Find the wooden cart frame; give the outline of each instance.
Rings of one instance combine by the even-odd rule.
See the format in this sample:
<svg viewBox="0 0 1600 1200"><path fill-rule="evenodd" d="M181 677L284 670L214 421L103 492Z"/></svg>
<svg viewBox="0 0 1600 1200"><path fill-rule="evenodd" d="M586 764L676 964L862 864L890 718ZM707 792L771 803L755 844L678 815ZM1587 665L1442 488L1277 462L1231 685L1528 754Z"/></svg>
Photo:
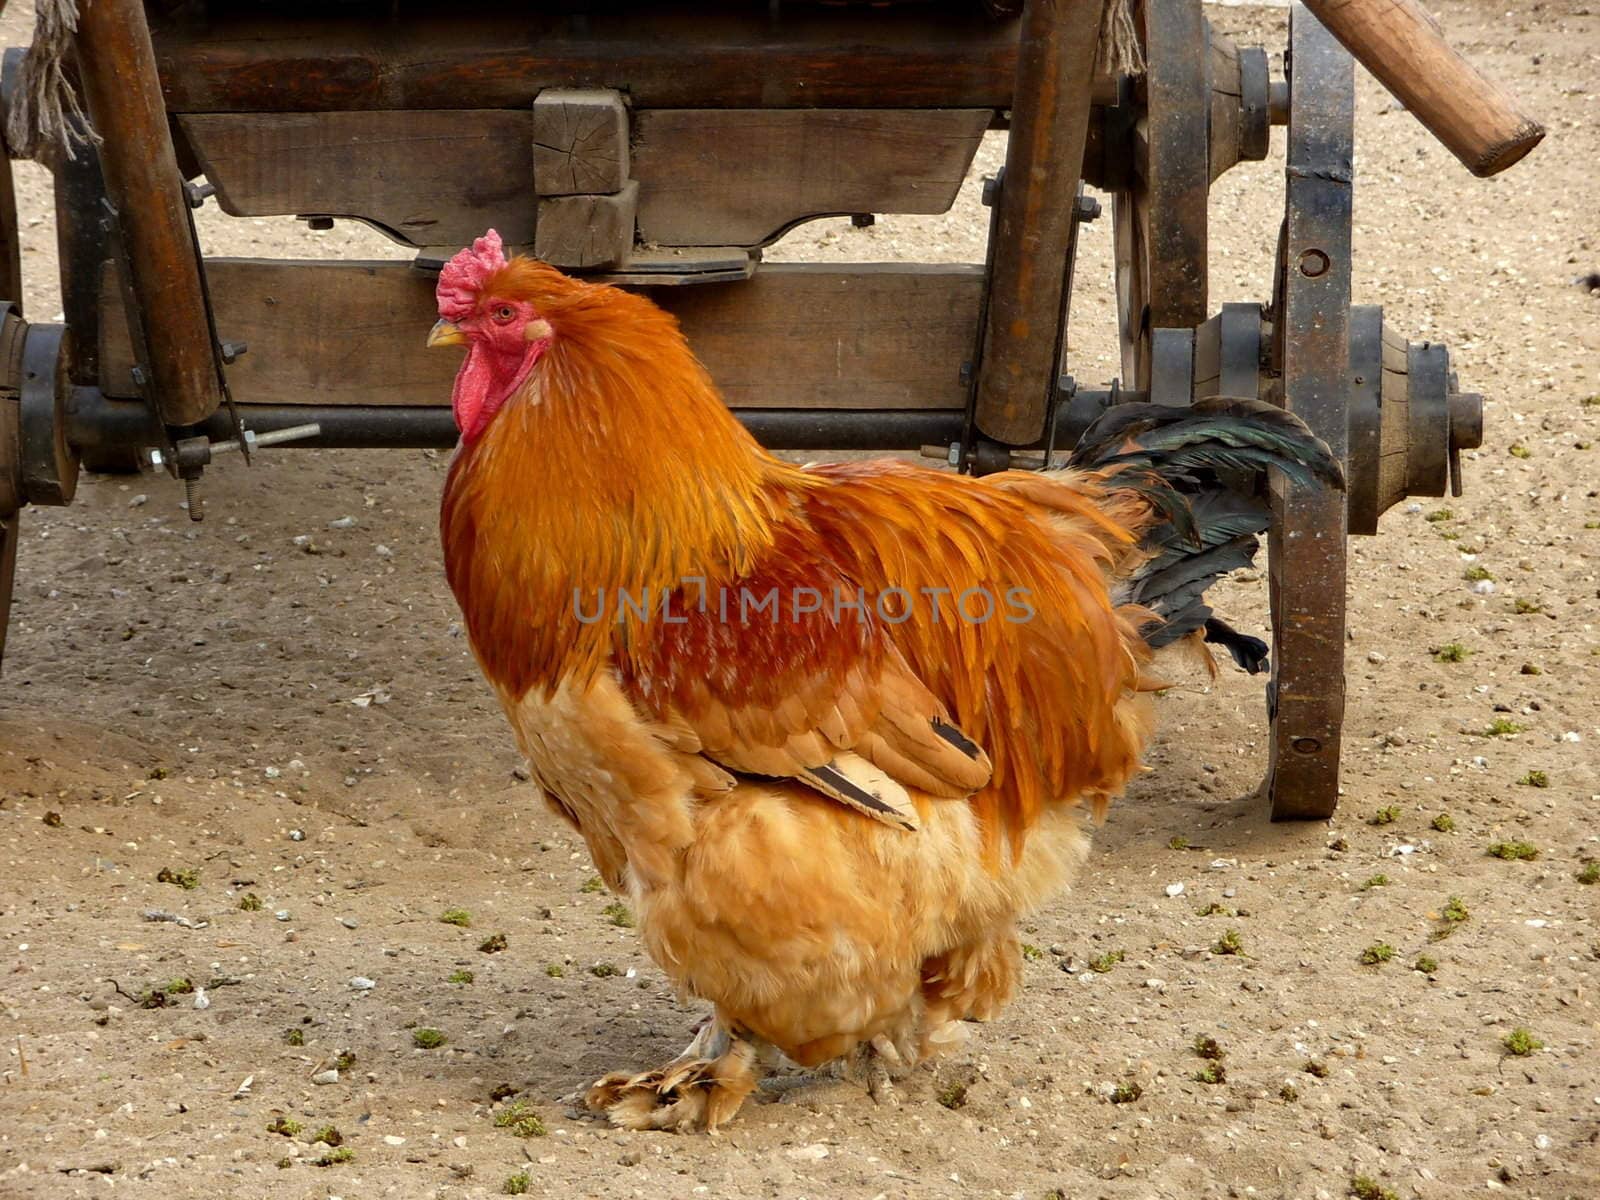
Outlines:
<svg viewBox="0 0 1600 1200"><path fill-rule="evenodd" d="M1272 78L1265 49L1237 46L1211 29L1197 0L1146 0L1136 9L1143 72L1117 74L1098 67L1104 0L970 0L873 6L621 4L452 14L333 3L286 13L241 1L85 0L70 59L100 141L40 152L55 174L64 323L25 321L10 172L0 172L0 421L0 640L9 601L20 507L70 502L79 467L158 466L185 482L192 518L203 515L199 481L215 454L269 445L448 446L456 439L445 399L453 365L422 354L434 271L486 225L562 267L644 289L677 314L742 419L773 448L931 449L968 472L1048 463L1107 405L1134 398L1181 406L1212 394L1264 396L1297 412L1348 464L1349 496L1274 484L1270 568L1273 633L1269 794L1273 818L1327 817L1336 805L1342 717L1346 533L1375 533L1379 514L1402 497L1459 491L1458 451L1481 440L1481 401L1458 391L1443 346L1407 343L1374 308L1351 308L1352 56L1306 6L1292 9L1284 79ZM1474 170L1488 175L1525 154L1543 132L1453 55L1407 3L1376 24L1367 0L1314 0L1321 15ZM797 222L821 215L944 211L952 201L985 129L1010 129L1005 171L985 188L993 216L986 264L760 266L760 249ZM1287 126L1285 202L1272 297L1211 311L1207 283L1208 186L1240 160L1265 158L1272 126ZM364 219L405 248L410 259L376 263L201 260L189 211L214 197L230 214ZM1101 215L1082 184L1112 193L1122 377L1097 390L1077 385L1064 353L1078 225ZM29 52L9 53L3 92L12 101Z"/></svg>

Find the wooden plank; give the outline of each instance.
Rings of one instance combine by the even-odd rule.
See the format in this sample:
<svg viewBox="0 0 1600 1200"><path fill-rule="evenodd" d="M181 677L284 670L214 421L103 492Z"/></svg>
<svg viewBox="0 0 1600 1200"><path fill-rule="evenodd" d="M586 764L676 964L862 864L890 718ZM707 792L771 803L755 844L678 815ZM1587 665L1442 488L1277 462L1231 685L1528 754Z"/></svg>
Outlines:
<svg viewBox="0 0 1600 1200"><path fill-rule="evenodd" d="M734 407L870 409L960 409L966 401L958 373L973 344L982 285L982 268L962 265L877 264L848 266L768 265L746 282L639 289L679 317L692 344ZM221 337L249 342L250 351L227 370L230 388L240 404L437 405L447 402L459 357L424 349L425 334L436 316L432 277L403 263L210 259L206 264ZM101 388L112 397L132 397L131 357L115 268L108 269L101 283Z"/></svg>
<svg viewBox="0 0 1600 1200"><path fill-rule="evenodd" d="M662 110L636 114L638 141L630 168L640 183L639 227L646 241L663 246L759 246L807 216L847 212L934 213L948 210L992 114L987 110L831 110ZM236 215L343 215L369 219L413 246L464 245L493 225L510 245L535 241L535 115L528 111L476 110L318 113L227 113L184 116L180 121L225 210ZM351 171L352 155L359 155L364 169Z"/></svg>
<svg viewBox="0 0 1600 1200"><path fill-rule="evenodd" d="M1070 298L1065 289L1067 259L1075 229L1073 198L1082 173L1091 105L1092 77L1104 0L1029 0L1024 11L1015 105L1008 138L1004 180L997 203L990 286L976 389L975 423L984 436L1013 445L1029 445L1043 434L1047 412L1055 394Z"/></svg>
<svg viewBox="0 0 1600 1200"><path fill-rule="evenodd" d="M181 116L180 123L224 211L237 216L298 215L358 216L385 227L409 244L466 244L492 225L513 245L534 240L532 114L526 111L455 111L210 114Z"/></svg>
<svg viewBox="0 0 1600 1200"><path fill-rule="evenodd" d="M74 45L89 119L104 139L98 149L107 199L114 209L122 256L129 263L130 287L138 305L146 372L163 419L176 425L202 421L220 406L221 394L189 212L179 185L180 177L166 112L158 89L154 53L142 6L134 0L98 0L81 12Z"/></svg>
<svg viewBox="0 0 1600 1200"><path fill-rule="evenodd" d="M678 316L695 349L734 407L957 409L965 407L967 393L959 372L974 343L983 279L982 267L962 265L865 264L837 267L823 264L763 265L748 283L648 291L651 297Z"/></svg>
<svg viewBox="0 0 1600 1200"><path fill-rule="evenodd" d="M657 245L768 244L797 221L820 214L873 213L943 213L950 208L993 114L988 110L729 110L645 110L635 114L634 176L641 181L639 225L641 239Z"/></svg>
<svg viewBox="0 0 1600 1200"><path fill-rule="evenodd" d="M202 23L186 15L152 16L161 82L169 110L177 113L480 108L527 109L546 88L626 87L639 108L956 107L1003 109L1012 103L1017 23L987 18L977 3L842 11L826 6L790 5L774 20L767 4L710 5L668 0L650 5L518 5L407 12L394 22L327 6L319 13L210 9Z"/></svg>
<svg viewBox="0 0 1600 1200"><path fill-rule="evenodd" d="M1195 327L1209 317L1207 293L1209 172L1208 117L1211 92L1207 79L1206 27L1199 4L1191 0L1150 0L1145 10L1148 55L1152 61L1166 63L1165 69L1152 72L1147 79L1148 105L1145 178L1148 200L1148 295L1151 327Z"/></svg>
<svg viewBox="0 0 1600 1200"><path fill-rule="evenodd" d="M533 162L535 190L542 196L559 196L586 193L615 193L621 191L630 176L629 130L627 112L619 92L603 89L546 89L533 101Z"/></svg>
<svg viewBox="0 0 1600 1200"><path fill-rule="evenodd" d="M534 246L535 257L562 268L591 268L618 264L627 258L633 245L639 187L636 181L628 181L622 190L613 195L595 194L541 196L538 201Z"/></svg>

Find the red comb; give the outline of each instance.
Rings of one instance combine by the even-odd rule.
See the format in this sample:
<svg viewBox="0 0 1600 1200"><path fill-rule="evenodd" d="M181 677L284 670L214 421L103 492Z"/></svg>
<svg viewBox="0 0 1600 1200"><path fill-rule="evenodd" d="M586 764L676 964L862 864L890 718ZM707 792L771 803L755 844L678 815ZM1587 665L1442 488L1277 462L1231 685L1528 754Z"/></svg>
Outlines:
<svg viewBox="0 0 1600 1200"><path fill-rule="evenodd" d="M439 316L448 320L460 320L470 315L475 307L479 291L489 276L507 265L502 240L496 230L490 229L469 248L460 251L448 261L441 271L436 289Z"/></svg>

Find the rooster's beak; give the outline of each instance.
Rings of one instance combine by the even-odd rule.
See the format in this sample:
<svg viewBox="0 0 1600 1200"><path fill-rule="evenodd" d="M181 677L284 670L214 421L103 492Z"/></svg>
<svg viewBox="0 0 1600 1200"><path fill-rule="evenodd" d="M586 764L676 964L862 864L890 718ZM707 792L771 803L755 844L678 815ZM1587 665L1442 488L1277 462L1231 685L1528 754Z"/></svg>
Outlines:
<svg viewBox="0 0 1600 1200"><path fill-rule="evenodd" d="M466 335L458 326L448 320L440 319L431 329L426 342L426 347L431 348L446 346L456 346L466 344Z"/></svg>

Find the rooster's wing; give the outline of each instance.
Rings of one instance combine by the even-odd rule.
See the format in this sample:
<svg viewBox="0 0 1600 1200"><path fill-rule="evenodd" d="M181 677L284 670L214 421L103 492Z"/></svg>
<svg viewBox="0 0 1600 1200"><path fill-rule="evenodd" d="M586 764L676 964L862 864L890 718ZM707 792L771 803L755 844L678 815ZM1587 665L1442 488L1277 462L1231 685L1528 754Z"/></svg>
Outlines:
<svg viewBox="0 0 1600 1200"><path fill-rule="evenodd" d="M661 725L674 746L739 774L792 779L890 825L914 830L918 819L911 792L946 798L966 797L988 784L992 768L986 752L954 724L945 706L914 673L890 637L875 605L802 528L781 531L775 545L741 577L725 584L691 582L674 593L617 655L622 681L635 705Z"/></svg>

